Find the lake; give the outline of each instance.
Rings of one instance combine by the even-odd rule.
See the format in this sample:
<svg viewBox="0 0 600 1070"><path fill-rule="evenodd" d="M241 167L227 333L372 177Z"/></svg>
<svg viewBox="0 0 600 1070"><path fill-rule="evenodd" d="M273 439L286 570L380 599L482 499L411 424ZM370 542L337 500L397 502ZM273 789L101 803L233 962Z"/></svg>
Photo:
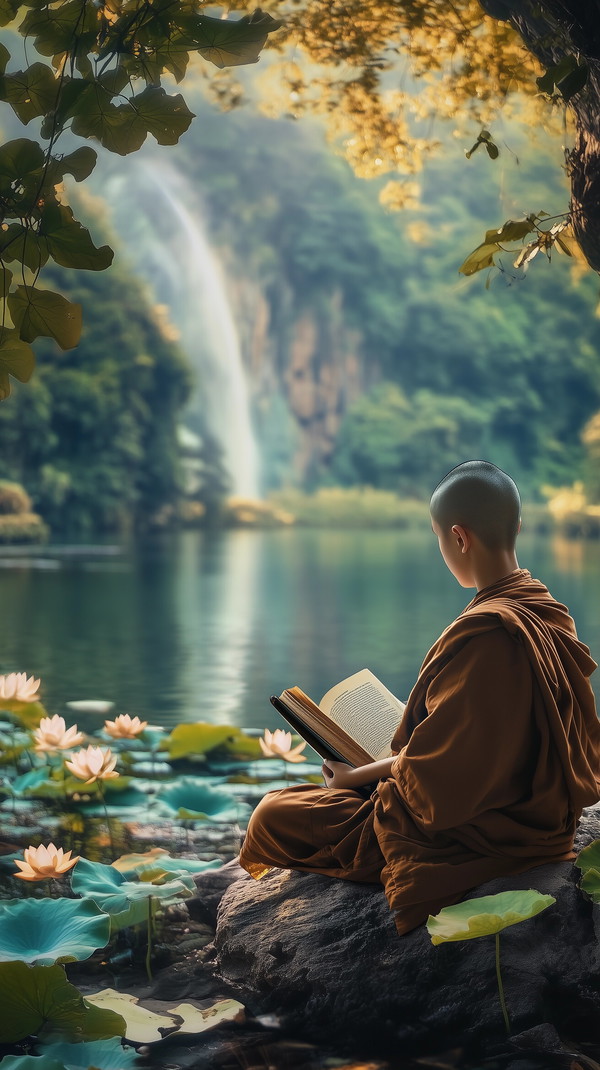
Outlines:
<svg viewBox="0 0 600 1070"><path fill-rule="evenodd" d="M281 723L267 700L270 694L297 683L317 700L336 681L367 665L401 698L407 697L425 653L445 625L467 604L473 592L460 589L441 561L435 536L429 531L337 531L295 528L271 531L181 532L131 546L55 547L4 550L0 557L1 624L0 672L22 671L42 677L43 698L50 713L66 714L64 702L74 699L107 699L116 702L115 712L127 712L168 727L182 721L203 720L255 728L276 727ZM558 599L567 602L596 661L600 658L600 543L522 535L519 541L519 564L544 580ZM76 719L88 730L98 725L89 717Z"/></svg>

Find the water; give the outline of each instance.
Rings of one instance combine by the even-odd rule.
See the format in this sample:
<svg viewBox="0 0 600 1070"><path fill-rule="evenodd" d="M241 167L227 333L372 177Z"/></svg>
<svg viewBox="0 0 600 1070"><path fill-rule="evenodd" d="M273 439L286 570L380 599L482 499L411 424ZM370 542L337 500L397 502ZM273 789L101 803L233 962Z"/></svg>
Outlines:
<svg viewBox="0 0 600 1070"><path fill-rule="evenodd" d="M259 498L259 459L251 418L249 390L236 326L221 265L208 240L197 195L176 170L156 157L145 162L134 161L135 175L114 176L107 181L117 225L128 220L125 229L133 232L133 240L128 247L128 255L133 258L136 271L151 284L157 301L167 306L169 319L179 332L181 345L195 374L194 390L186 412L195 431L198 416L201 426L206 426L222 449L224 466L229 476L231 495Z"/></svg>
<svg viewBox="0 0 600 1070"><path fill-rule="evenodd" d="M45 704L51 713L63 713L66 700L97 698L115 701L116 711L137 714L157 725L199 720L262 728L279 726L278 716L267 701L270 694L296 683L317 699L336 681L367 665L401 698L407 696L425 652L445 625L469 602L471 592L460 589L442 563L432 532L360 531L345 532L293 529L280 531L186 532L115 552L106 547L65 554L60 548L36 549L31 557L10 549L0 556L0 672L25 671L42 677ZM556 597L568 604L595 659L600 660L600 544L520 537L519 562L546 582ZM90 729L98 722L79 718ZM600 698L600 671L595 691Z"/></svg>

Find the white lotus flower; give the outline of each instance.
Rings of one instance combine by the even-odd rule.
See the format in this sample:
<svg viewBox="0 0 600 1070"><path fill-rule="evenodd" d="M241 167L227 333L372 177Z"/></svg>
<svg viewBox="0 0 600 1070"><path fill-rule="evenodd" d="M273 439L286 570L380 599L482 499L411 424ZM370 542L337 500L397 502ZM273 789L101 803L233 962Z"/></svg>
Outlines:
<svg viewBox="0 0 600 1070"><path fill-rule="evenodd" d="M127 714L123 714L116 717L114 721L106 720L104 724L105 731L112 737L116 739L122 738L131 739L136 738L147 727L148 722L140 720L138 716L132 717Z"/></svg>
<svg viewBox="0 0 600 1070"><path fill-rule="evenodd" d="M76 864L80 857L71 858L71 850L64 852L62 848L57 848L51 843L46 848L43 844L37 847L29 846L24 852L24 861L15 859L15 865L21 870L13 876L28 881L37 881L60 876L69 870Z"/></svg>
<svg viewBox="0 0 600 1070"><path fill-rule="evenodd" d="M7 675L0 675L0 699L30 703L38 701L39 697L37 693L40 685L40 679L36 679L32 676L28 678L26 673L22 672L20 673L11 673Z"/></svg>
<svg viewBox="0 0 600 1070"><path fill-rule="evenodd" d="M36 751L54 753L60 750L68 749L83 743L84 735L77 730L77 725L72 726L67 730L64 718L58 715L51 717L42 718L38 727L34 733Z"/></svg>
<svg viewBox="0 0 600 1070"><path fill-rule="evenodd" d="M73 755L71 760L65 760L65 765L74 776L88 784L101 780L111 779L120 776L115 769L117 757L112 755L110 748L104 749L90 745L80 750Z"/></svg>
<svg viewBox="0 0 600 1070"><path fill-rule="evenodd" d="M283 759L288 762L295 763L307 760L305 756L301 755L301 751L305 749L306 743L302 742L292 749L291 745L292 741L292 737L291 732L287 732L281 729L271 732L266 728L263 737L258 740L262 751L265 757L278 757Z"/></svg>

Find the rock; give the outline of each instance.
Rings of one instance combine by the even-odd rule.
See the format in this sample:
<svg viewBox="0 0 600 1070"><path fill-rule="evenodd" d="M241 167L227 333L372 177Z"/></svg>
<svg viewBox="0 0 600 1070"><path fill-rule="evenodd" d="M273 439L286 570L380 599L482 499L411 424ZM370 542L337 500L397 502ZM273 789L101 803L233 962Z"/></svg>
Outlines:
<svg viewBox="0 0 600 1070"><path fill-rule="evenodd" d="M224 893L231 883L244 879L251 880L247 873L239 865L235 858L218 869L205 871L193 876L198 893L185 901L189 914L192 920L212 925L216 925L217 910Z"/></svg>
<svg viewBox="0 0 600 1070"><path fill-rule="evenodd" d="M305 873L274 870L258 883L246 877L231 884L220 903L215 944L217 973L253 1015L275 1014L284 1029L310 1040L381 1056L421 1054L461 1046L470 1053L506 1051L506 1037L496 983L494 936L433 946L424 925L399 938L380 886L353 883ZM568 1038L568 1050L574 1053L577 1042L600 1051L600 946L596 933L598 911L577 887L579 872L569 861L534 868L519 876L492 880L472 891L469 898L517 888L533 888L555 897L556 903L537 917L503 931L500 938L502 975L513 1037L553 1037L553 1056L561 1038ZM587 811L578 834L580 843L593 839L600 820L600 805ZM544 1065L528 1058L523 1050L522 1067ZM223 871L201 875L210 878Z"/></svg>

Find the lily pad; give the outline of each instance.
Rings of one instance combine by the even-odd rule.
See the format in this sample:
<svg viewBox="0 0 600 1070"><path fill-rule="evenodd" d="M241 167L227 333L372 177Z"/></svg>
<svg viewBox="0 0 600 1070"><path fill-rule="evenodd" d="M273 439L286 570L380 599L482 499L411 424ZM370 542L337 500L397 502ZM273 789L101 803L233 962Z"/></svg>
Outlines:
<svg viewBox="0 0 600 1070"><path fill-rule="evenodd" d="M161 883L138 880L132 881L113 867L81 858L78 863L72 881L72 889L75 893L89 898L110 915L112 933L129 926L146 922L148 913L148 901L150 897L167 902L190 895L196 890L192 877L185 876L165 882L163 872L160 877Z"/></svg>
<svg viewBox="0 0 600 1070"><path fill-rule="evenodd" d="M582 871L581 887L592 900L593 902L600 903L600 839L597 839L581 851L575 861L575 865Z"/></svg>
<svg viewBox="0 0 600 1070"><path fill-rule="evenodd" d="M21 961L0 963L0 1004L2 1011L0 1018L0 1043L16 1043L33 1034L60 1032L61 1036L71 1040L108 1038L125 1034L125 1022L123 1017L111 1010L88 1006L80 992L68 981L63 967L59 965L31 967Z"/></svg>
<svg viewBox="0 0 600 1070"><path fill-rule="evenodd" d="M172 1012L183 1019L182 1023L179 1028L179 1033L191 1035L195 1035L217 1027L226 1022L240 1022L244 1020L245 1013L243 1004L234 999L223 999L217 1001L208 1008L201 1008L189 1003L183 1003L172 1008Z"/></svg>
<svg viewBox="0 0 600 1070"><path fill-rule="evenodd" d="M110 938L110 917L91 900L78 901L70 899L29 899L23 900L12 899L3 902L0 914L0 962L19 961L31 964L45 965L60 962L80 961L89 958L96 950L105 946Z"/></svg>
<svg viewBox="0 0 600 1070"><path fill-rule="evenodd" d="M140 874L155 870L161 870L166 873L188 873L193 874L221 867L223 863L221 859L206 861L184 858L173 858L163 848L153 848L145 852L124 855L112 862L112 867L125 875Z"/></svg>
<svg viewBox="0 0 600 1070"><path fill-rule="evenodd" d="M10 1055L4 1057L0 1062L0 1066L1 1070L70 1070L66 1065L55 1058L48 1055L44 1055L37 1057L29 1055L19 1056Z"/></svg>
<svg viewBox="0 0 600 1070"><path fill-rule="evenodd" d="M172 759L191 757L204 754L223 744L229 738L234 738L239 730L232 726L215 725L208 723L199 722L190 724L177 724L164 742L164 748L168 750L169 754Z"/></svg>
<svg viewBox="0 0 600 1070"><path fill-rule="evenodd" d="M508 891L489 896L471 899L443 908L438 915L428 917L427 928L434 946L443 942L465 940L498 933L505 928L529 919L544 910L555 902L555 898L532 889Z"/></svg>
<svg viewBox="0 0 600 1070"><path fill-rule="evenodd" d="M87 1002L100 1009L113 1011L125 1019L125 1035L126 1039L135 1043L144 1044L154 1043L163 1039L164 1035L177 1029L178 1023L171 1015L159 1015L139 1005L136 997L125 993L120 993L113 989L107 988L87 998Z"/></svg>
<svg viewBox="0 0 600 1070"><path fill-rule="evenodd" d="M161 788L157 795L158 806L165 812L176 815L182 820L207 820L225 822L234 822L240 820L242 812L246 813L248 809L238 802L233 795L221 789L207 786L203 778L183 777L170 786Z"/></svg>
<svg viewBox="0 0 600 1070"><path fill-rule="evenodd" d="M117 1037L109 1040L98 1040L72 1044L56 1042L43 1045L41 1049L43 1056L49 1060L57 1060L60 1065L60 1070L87 1070L92 1067L96 1070L126 1070L139 1064L140 1060L134 1048L125 1048ZM46 1070L38 1059L31 1070ZM14 1070L22 1070L16 1066ZM29 1070L28 1066L21 1069ZM52 1070L49 1063L48 1070Z"/></svg>

